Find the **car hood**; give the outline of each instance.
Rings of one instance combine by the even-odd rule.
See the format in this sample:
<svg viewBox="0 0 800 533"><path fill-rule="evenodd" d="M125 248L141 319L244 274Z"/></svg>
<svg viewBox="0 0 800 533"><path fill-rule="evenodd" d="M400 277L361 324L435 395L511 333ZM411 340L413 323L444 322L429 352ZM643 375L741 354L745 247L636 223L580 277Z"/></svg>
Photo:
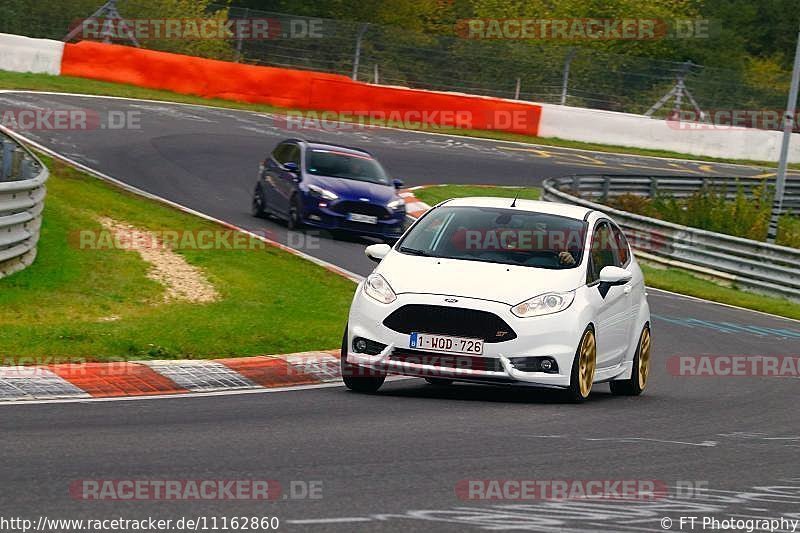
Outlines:
<svg viewBox="0 0 800 533"><path fill-rule="evenodd" d="M368 198L370 202L381 204L385 205L396 197L396 191L393 185L380 184L340 178L313 175L308 177L308 183L313 184L333 192L342 199L349 200L359 200L363 198Z"/></svg>
<svg viewBox="0 0 800 533"><path fill-rule="evenodd" d="M581 284L581 268L554 270L474 261L423 257L404 254L392 250L381 262L375 270L389 282L396 294L412 293L437 294L489 300L514 305L543 293L573 290Z"/></svg>

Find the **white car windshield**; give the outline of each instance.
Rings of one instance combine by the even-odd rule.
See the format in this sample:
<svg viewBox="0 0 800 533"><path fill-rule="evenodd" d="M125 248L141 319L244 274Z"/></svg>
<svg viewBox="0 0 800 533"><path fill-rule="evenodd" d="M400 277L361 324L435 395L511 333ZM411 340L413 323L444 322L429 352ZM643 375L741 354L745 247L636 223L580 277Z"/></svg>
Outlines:
<svg viewBox="0 0 800 533"><path fill-rule="evenodd" d="M424 256L488 262L548 269L559 269L574 268L580 264L583 252L587 225L584 221L556 215L511 209L463 206L443 206L428 213L400 242L398 248L401 253Z"/></svg>

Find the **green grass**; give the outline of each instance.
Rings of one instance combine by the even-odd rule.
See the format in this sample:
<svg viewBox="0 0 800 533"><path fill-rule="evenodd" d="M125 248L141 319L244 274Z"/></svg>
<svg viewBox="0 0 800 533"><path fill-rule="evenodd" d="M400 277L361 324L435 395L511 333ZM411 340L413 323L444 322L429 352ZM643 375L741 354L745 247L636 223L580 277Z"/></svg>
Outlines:
<svg viewBox="0 0 800 533"><path fill-rule="evenodd" d="M227 231L222 227L155 202L134 196L75 170L43 157L51 170L38 258L30 268L0 280L0 362L12 362L19 357L52 357L59 361L144 359L149 358L204 358L283 353L339 347L347 310L355 288L352 282L300 258L268 246L234 250L176 249L189 263L201 268L220 294L220 300L209 304L163 301L163 286L146 278L148 266L134 251L79 249L77 231L102 229L97 219L106 216L144 230ZM115 315L119 320L105 321Z"/></svg>
<svg viewBox="0 0 800 533"><path fill-rule="evenodd" d="M507 197L512 198L518 194L520 199L527 199L538 200L540 197L541 189L533 187L525 188L488 186L449 185L442 186L433 186L413 191L415 196L422 201L430 205L434 205L444 200L452 198L476 196L493 197Z"/></svg>
<svg viewBox="0 0 800 533"><path fill-rule="evenodd" d="M211 99L159 90L73 77L0 71L0 89L34 90L114 96L214 106L255 111L277 113L287 113L289 109L262 104L254 104L218 99ZM421 130L439 133L557 147L676 159L700 159L711 162L743 164L770 167L777 166L775 161L755 161L739 159L712 158L664 150L644 149L639 148L574 141L555 138L545 138L504 132L429 126L417 124L371 121L372 124L411 130ZM791 164L789 168L800 169L800 164Z"/></svg>
<svg viewBox="0 0 800 533"><path fill-rule="evenodd" d="M743 291L698 277L686 271L672 268L665 269L641 264L648 286L718 302L796 319L800 319L800 304L783 299ZM415 196L426 203L432 205L449 198L472 196L496 196L505 197L512 196L520 189L490 186L476 186L446 185L428 187L414 191ZM536 188L527 188L522 191L519 198L539 199L540 190Z"/></svg>
<svg viewBox="0 0 800 533"><path fill-rule="evenodd" d="M800 304L785 299L775 298L720 285L711 281L699 278L686 271L675 269L666 269L656 268L645 264L641 265L648 286L718 302L795 319L800 319Z"/></svg>

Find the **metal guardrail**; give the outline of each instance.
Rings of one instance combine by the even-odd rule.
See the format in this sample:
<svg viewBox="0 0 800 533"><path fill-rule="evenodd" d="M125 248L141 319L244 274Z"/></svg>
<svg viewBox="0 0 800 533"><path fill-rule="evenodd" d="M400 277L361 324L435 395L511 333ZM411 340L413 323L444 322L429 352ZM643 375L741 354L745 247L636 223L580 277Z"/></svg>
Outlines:
<svg viewBox="0 0 800 533"><path fill-rule="evenodd" d="M675 266L724 281L746 289L800 301L800 250L684 226L615 209L591 200L606 198L615 194L631 193L649 195L655 191L688 196L703 184L703 178L580 175L548 179L543 182L543 200L584 206L606 213L614 219L625 232L634 251L642 258L668 266ZM800 205L800 191L796 182L792 184L791 205Z"/></svg>
<svg viewBox="0 0 800 533"><path fill-rule="evenodd" d="M46 190L45 183L49 175L47 168L38 160L34 154L0 131L0 279L25 268L34 261L36 256Z"/></svg>
<svg viewBox="0 0 800 533"><path fill-rule="evenodd" d="M559 179L568 181L570 190L583 198L597 198L602 202L611 197L627 194L633 194L652 197L661 194L677 198L687 198L705 186L720 194L724 194L727 199L734 199L740 189L749 196L758 187L766 185L774 190L775 178L769 179L738 177L727 177L632 175L592 174L594 175L577 175ZM787 180L783 204L783 211L800 215L800 180ZM562 180L559 185L565 185Z"/></svg>

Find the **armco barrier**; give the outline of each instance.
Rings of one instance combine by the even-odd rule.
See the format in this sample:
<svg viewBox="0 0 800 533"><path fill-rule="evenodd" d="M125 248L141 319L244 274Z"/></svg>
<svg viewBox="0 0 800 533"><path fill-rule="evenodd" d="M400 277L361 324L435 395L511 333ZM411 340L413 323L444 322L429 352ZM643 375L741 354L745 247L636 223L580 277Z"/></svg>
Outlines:
<svg viewBox="0 0 800 533"><path fill-rule="evenodd" d="M652 197L661 194L677 198L687 198L702 188L708 188L730 200L734 199L740 190L750 196L756 188L767 186L773 190L775 186L775 178L768 179L739 177L718 177L659 175L632 175L588 174L571 176L570 190L583 198L598 198L602 203L607 199L626 194L632 194ZM800 180L786 180L783 207L784 211L800 215Z"/></svg>
<svg viewBox="0 0 800 533"><path fill-rule="evenodd" d="M588 175L545 179L543 186L543 199L588 207L605 213L612 217L625 232L631 245L639 256L661 264L683 268L755 291L800 301L800 250L692 228L618 210L579 196L597 199L609 195L612 187L618 193L627 188L629 192L647 194L651 191L642 191L642 178L635 176L606 176ZM655 187L666 187L668 183L684 180L685 189L695 178L678 178L670 177L650 178Z"/></svg>
<svg viewBox="0 0 800 533"><path fill-rule="evenodd" d="M0 278L21 270L30 265L36 257L44 203L46 192L45 183L48 177L48 170L32 153L4 134L0 131Z"/></svg>
<svg viewBox="0 0 800 533"><path fill-rule="evenodd" d="M401 119L408 121L447 126L453 123L443 115L468 114L471 129L493 130L537 136L541 109L540 105L489 97L374 85L353 81L345 76L308 71L239 64L124 46L84 41L65 45L61 67L62 74L195 95L208 98L217 98L254 103L264 103L288 108L353 113L381 113L390 118L392 114L412 112L420 119Z"/></svg>

